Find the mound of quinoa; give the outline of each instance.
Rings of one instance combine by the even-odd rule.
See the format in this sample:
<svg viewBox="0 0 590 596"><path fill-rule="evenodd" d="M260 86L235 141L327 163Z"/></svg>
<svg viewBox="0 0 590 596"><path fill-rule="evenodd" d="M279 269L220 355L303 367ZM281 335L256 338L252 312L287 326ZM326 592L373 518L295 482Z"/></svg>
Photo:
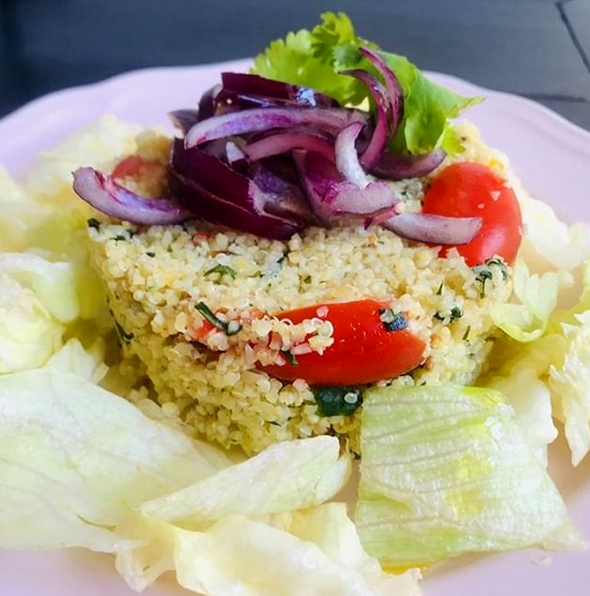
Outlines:
<svg viewBox="0 0 590 596"><path fill-rule="evenodd" d="M424 363L411 373L382 383L472 384L485 365L496 329L489 315L491 304L507 301L511 293L510 270L499 258L471 268L453 250L446 258L438 258L436 249L407 241L378 226L362 227L309 228L286 241L269 240L196 221L182 225L141 227L101 217L90 221L89 232L93 262L105 282L106 295L127 357L139 359L161 405L193 427L197 435L228 448L239 446L248 454L259 452L273 442L327 433L339 435L356 451L362 404L350 414L324 416L318 408L317 393L303 379L290 383L270 377L258 367L300 353L325 350L331 344L332 324L318 317L295 326L274 316L292 308L369 298L383 301L405 314L411 330L427 343ZM507 177L506 158L482 144L474 127L466 124L458 128L467 149L458 159L484 163ZM429 180L397 183L409 209L418 209ZM148 133L139 142L139 150L152 159L158 154L164 163L169 141ZM219 319L220 325L212 328L205 322L207 310Z"/></svg>

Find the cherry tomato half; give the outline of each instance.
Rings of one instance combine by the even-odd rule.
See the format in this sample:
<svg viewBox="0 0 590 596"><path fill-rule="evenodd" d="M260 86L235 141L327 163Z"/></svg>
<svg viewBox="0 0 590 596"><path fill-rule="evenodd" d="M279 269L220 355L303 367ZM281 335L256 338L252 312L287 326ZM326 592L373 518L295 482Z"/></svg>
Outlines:
<svg viewBox="0 0 590 596"><path fill-rule="evenodd" d="M513 191L502 178L497 175L487 166L470 162L458 162L448 166L436 177L426 194L422 212L453 217L470 217L477 216L482 218L482 225L476 236L468 243L455 247L470 266L480 264L495 256L500 256L510 264L515 258L521 242L522 232L522 217L517 199ZM441 254L445 254L448 249L443 249Z"/></svg>
<svg viewBox="0 0 590 596"><path fill-rule="evenodd" d="M318 304L281 313L277 317L299 323L306 319L318 318L332 322L334 343L320 354L315 352L295 356L296 362L261 367L270 375L283 380L292 381L302 378L311 385L330 386L365 384L396 377L417 367L424 359L425 343L406 328L389 329L383 319L387 319L383 311L388 309L377 300L365 299L343 303Z"/></svg>
<svg viewBox="0 0 590 596"><path fill-rule="evenodd" d="M131 155L122 159L114 168L111 175L116 179L122 179L130 177L134 178L143 175L147 177L151 174L157 173L161 169L161 165L154 161L145 158L139 155Z"/></svg>

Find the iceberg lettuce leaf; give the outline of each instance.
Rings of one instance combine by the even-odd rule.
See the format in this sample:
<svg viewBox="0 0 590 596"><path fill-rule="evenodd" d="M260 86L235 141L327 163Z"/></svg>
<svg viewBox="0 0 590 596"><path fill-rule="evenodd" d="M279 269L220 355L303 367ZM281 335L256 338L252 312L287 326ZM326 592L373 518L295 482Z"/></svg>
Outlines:
<svg viewBox="0 0 590 596"><path fill-rule="evenodd" d="M0 165L0 252L20 251L29 248L28 232L30 228L39 225L49 214L50 206L32 199L10 175L5 168Z"/></svg>
<svg viewBox="0 0 590 596"><path fill-rule="evenodd" d="M485 386L501 391L514 409L516 415L515 419L522 429L529 444L543 465L547 468L548 462L547 446L557 438L558 431L553 422L553 415L551 393L545 382L541 381L532 366L519 368L506 376L496 376L486 381Z"/></svg>
<svg viewBox="0 0 590 596"><path fill-rule="evenodd" d="M560 220L552 207L545 202L531 197L524 191L518 193L525 230L520 253L524 258L531 269L537 272L553 269L560 273L572 271L580 266L590 255L590 224L581 222L570 225ZM520 186L517 181L513 181L513 186Z"/></svg>
<svg viewBox="0 0 590 596"><path fill-rule="evenodd" d="M99 280L88 266L80 262L68 261L52 261L33 253L0 253L0 373L18 372L43 366L54 353L61 348L63 339L69 327L82 318L95 317L104 310L104 301Z"/></svg>
<svg viewBox="0 0 590 596"><path fill-rule="evenodd" d="M147 418L128 402L75 375L49 368L0 376L0 548L57 548L69 546L81 546L100 551L116 551L124 545L124 539L112 530L131 510L146 500L164 495L212 474L230 463L220 451L208 445L198 443L160 423Z"/></svg>
<svg viewBox="0 0 590 596"><path fill-rule="evenodd" d="M361 442L363 456L356 519L359 534L368 553L379 558L384 568L399 568L427 564L466 552L497 551L535 546L568 548L581 546L580 538L568 518L564 502L542 464L538 461L516 421L514 412L500 392L489 389L426 386L397 388L370 388L364 395Z"/></svg>
<svg viewBox="0 0 590 596"><path fill-rule="evenodd" d="M548 377L548 385L552 394L556 415L564 424L566 438L572 453L572 462L574 466L578 465L590 450L590 310L575 316L578 324L574 325L562 323L563 335L567 343L563 354L553 353L558 363L550 365Z"/></svg>
<svg viewBox="0 0 590 596"><path fill-rule="evenodd" d="M520 259L513 264L513 290L516 303L498 303L493 305L490 313L494 323L515 340L523 342L532 341L542 336L546 331L550 316L557 304L559 281L556 272L547 272L543 274L531 274L526 264Z"/></svg>
<svg viewBox="0 0 590 596"><path fill-rule="evenodd" d="M178 524L190 529L199 529L205 525L233 514L257 517L311 507L329 499L342 489L350 474L350 461L348 456L339 456L340 446L337 437L319 436L312 438L283 442L272 445L259 454L243 462L222 470L215 474L181 490L143 504L141 509L145 514Z"/></svg>
<svg viewBox="0 0 590 596"><path fill-rule="evenodd" d="M64 326L52 316L40 298L31 289L24 286L7 273L0 270L0 374L15 372L42 366L61 345Z"/></svg>
<svg viewBox="0 0 590 596"><path fill-rule="evenodd" d="M50 359L46 362L45 367L68 373L72 373L94 384L98 384L103 380L109 369L105 362L105 342L100 338L96 340L87 350L78 338L69 338L59 350L52 355Z"/></svg>
<svg viewBox="0 0 590 596"><path fill-rule="evenodd" d="M550 391L553 416L564 423L566 439L572 452L572 464L577 465L590 450L590 358L590 258L580 267L581 287L577 298L570 307L554 309L546 322L544 334L528 343L500 341L495 353L495 377L482 382L494 384L501 383L509 395L529 390L520 383L522 371L527 369L536 375L537 381L528 379L538 387L540 382ZM541 395L536 389L531 394Z"/></svg>
<svg viewBox="0 0 590 596"><path fill-rule="evenodd" d="M22 186L23 190L30 196L41 203L57 207L62 211L73 206L78 207L82 204L72 188L72 172L79 167L88 166L100 167L110 163L118 157L128 155L136 149L136 135L142 130L139 125L123 121L112 115L106 115L69 136L50 151L40 154L34 167L29 170Z"/></svg>
<svg viewBox="0 0 590 596"><path fill-rule="evenodd" d="M202 531L189 531L165 522L139 514L129 518L122 529L123 533L145 544L117 554L117 569L133 590L143 590L165 571L174 570L179 584L190 590L206 596L233 596L237 594L264 596L299 596L303 594L314 594L348 596L417 596L419 575L416 569L401 575L387 575L382 572L378 563L363 551L351 520L347 516L345 506L340 504L327 504L287 516L282 515L280 527L268 521L233 515L223 518Z"/></svg>

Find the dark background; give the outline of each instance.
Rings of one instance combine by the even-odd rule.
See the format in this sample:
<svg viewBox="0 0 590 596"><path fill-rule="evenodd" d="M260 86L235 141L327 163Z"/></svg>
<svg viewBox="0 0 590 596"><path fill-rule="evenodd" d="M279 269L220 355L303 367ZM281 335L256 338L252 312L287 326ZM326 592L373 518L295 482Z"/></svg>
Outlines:
<svg viewBox="0 0 590 596"><path fill-rule="evenodd" d="M323 10L343 10L351 16L359 34L394 52L406 54L422 68L452 74L490 88L520 94L539 101L580 125L590 130L590 0L333 0L293 0L288 2L265 0L0 0L0 116L37 96L58 89L96 81L127 70L155 66L198 64L251 56L260 51L268 41L294 29L313 26Z"/></svg>

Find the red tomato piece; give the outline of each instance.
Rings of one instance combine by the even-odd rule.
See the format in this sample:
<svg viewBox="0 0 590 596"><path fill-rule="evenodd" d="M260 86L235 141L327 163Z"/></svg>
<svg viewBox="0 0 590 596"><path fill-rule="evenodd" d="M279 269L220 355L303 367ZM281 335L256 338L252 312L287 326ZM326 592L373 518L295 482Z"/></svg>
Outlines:
<svg viewBox="0 0 590 596"><path fill-rule="evenodd" d="M295 356L296 362L261 367L271 376L288 381L303 379L311 385L325 386L360 385L396 377L410 371L423 362L426 344L406 327L389 331L381 316L387 306L375 300L366 299L344 303L318 304L280 313L277 318L289 319L295 324L307 319L318 318L332 322L334 343L321 353L314 352Z"/></svg>
<svg viewBox="0 0 590 596"><path fill-rule="evenodd" d="M158 163L152 160L149 160L139 155L130 155L130 156L123 158L114 168L111 175L116 179L122 179L130 177L139 177L140 175L144 175L148 176L157 172L161 167Z"/></svg>
<svg viewBox="0 0 590 596"><path fill-rule="evenodd" d="M426 194L422 212L453 217L470 217L477 216L482 218L482 225L476 236L468 243L455 247L470 266L480 264L495 256L501 256L508 264L514 260L520 246L522 235L522 219L519 205L515 194L505 181L485 165L469 162L458 162L448 166L436 177ZM440 254L446 254L449 248L443 248Z"/></svg>

